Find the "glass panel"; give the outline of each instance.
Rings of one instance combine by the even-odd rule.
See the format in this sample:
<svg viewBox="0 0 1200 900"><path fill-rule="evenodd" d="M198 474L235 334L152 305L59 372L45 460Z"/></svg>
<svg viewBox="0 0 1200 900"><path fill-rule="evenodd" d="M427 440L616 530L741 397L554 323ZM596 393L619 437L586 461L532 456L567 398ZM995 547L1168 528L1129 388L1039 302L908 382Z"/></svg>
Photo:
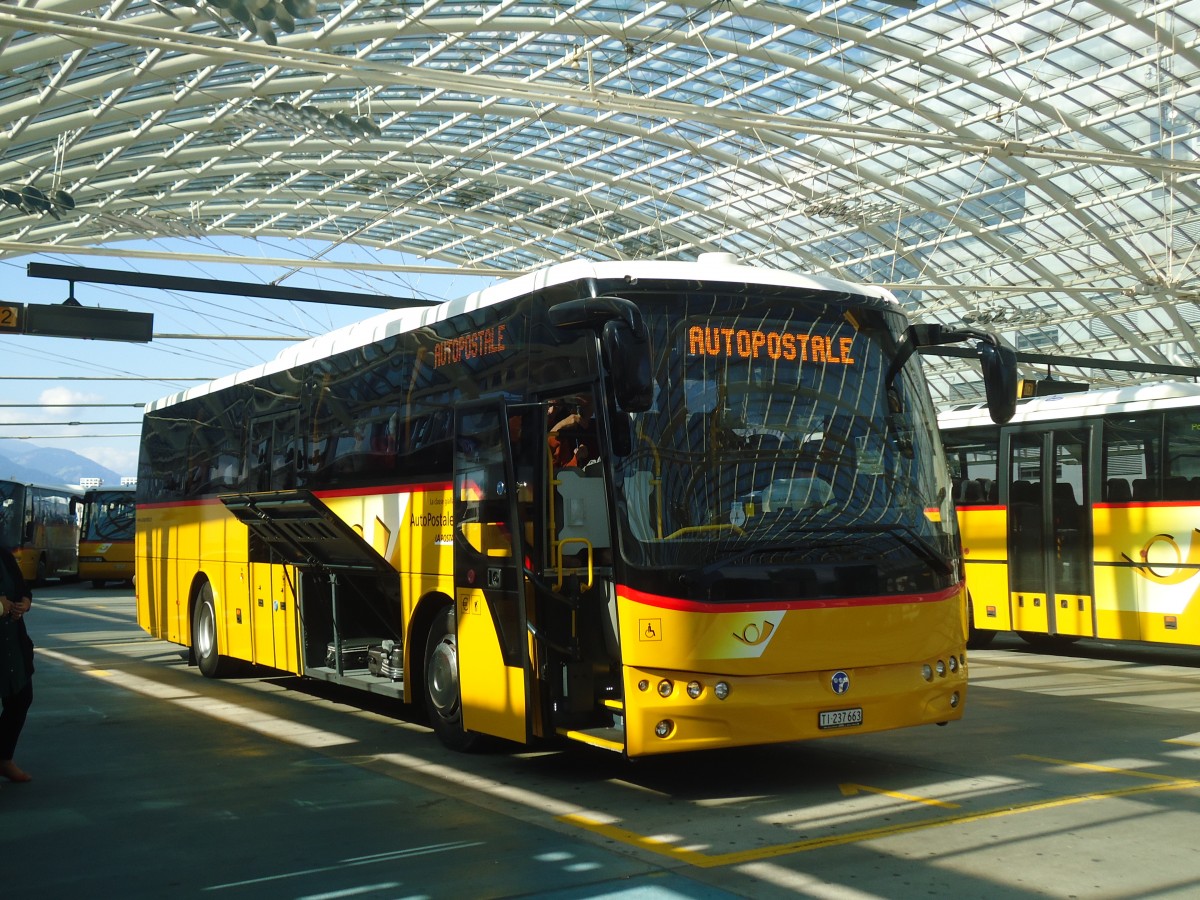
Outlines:
<svg viewBox="0 0 1200 900"><path fill-rule="evenodd" d="M1011 482L1009 492L1008 516L1011 589L1015 591L1039 593L1045 590L1044 558L1045 554L1041 478L1042 472L1043 434L1014 435L1012 441Z"/></svg>
<svg viewBox="0 0 1200 900"><path fill-rule="evenodd" d="M1161 498L1159 461L1161 457L1162 415L1157 413L1147 413L1134 416L1107 417L1104 421L1102 491L1105 502L1126 502L1151 500Z"/></svg>
<svg viewBox="0 0 1200 900"><path fill-rule="evenodd" d="M999 468L998 431L994 430L954 432L943 436L953 485L953 496L958 506L966 506L998 503L998 472Z"/></svg>
<svg viewBox="0 0 1200 900"><path fill-rule="evenodd" d="M1056 559L1055 592L1062 594L1090 594L1089 562L1090 552L1090 507L1087 493L1088 477L1088 436L1086 432L1056 432L1054 448L1054 479L1052 491L1052 515Z"/></svg>

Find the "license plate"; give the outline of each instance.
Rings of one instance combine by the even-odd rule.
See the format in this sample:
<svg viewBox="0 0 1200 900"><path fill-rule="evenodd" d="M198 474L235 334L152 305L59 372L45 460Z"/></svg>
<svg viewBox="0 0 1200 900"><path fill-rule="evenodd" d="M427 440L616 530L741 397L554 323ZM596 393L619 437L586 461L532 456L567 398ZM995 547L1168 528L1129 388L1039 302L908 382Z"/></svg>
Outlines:
<svg viewBox="0 0 1200 900"><path fill-rule="evenodd" d="M863 712L862 707L819 712L819 728L823 729L858 726L863 723Z"/></svg>

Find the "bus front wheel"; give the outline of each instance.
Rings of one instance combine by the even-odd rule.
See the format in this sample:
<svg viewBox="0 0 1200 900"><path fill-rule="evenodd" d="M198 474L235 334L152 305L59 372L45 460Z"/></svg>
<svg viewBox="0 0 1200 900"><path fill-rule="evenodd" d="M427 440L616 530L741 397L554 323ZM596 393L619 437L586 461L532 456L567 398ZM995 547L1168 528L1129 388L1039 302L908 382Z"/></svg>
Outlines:
<svg viewBox="0 0 1200 900"><path fill-rule="evenodd" d="M206 582L201 589L193 612L192 647L195 660L201 672L205 677L214 678L220 677L225 668L225 660L219 655L214 600L211 586Z"/></svg>
<svg viewBox="0 0 1200 900"><path fill-rule="evenodd" d="M479 735L468 731L463 727L459 680L455 612L454 607L447 605L436 614L427 639L425 657L425 698L430 722L440 741L449 748L460 751L470 751L477 743Z"/></svg>

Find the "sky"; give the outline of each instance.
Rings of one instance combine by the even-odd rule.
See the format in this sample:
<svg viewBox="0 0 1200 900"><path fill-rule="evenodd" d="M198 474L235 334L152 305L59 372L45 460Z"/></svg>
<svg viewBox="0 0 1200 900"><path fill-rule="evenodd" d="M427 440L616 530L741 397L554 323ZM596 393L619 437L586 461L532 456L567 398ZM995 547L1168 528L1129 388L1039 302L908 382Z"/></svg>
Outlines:
<svg viewBox="0 0 1200 900"><path fill-rule="evenodd" d="M140 405L195 385L198 379L216 378L268 361L293 343L380 313L377 309L76 282L73 297L84 306L153 313L155 339L148 344L0 334L0 438L27 438L30 444L73 451L123 475L136 475ZM355 263L419 265L426 261L355 246L330 247L296 241L231 238L198 240L176 239L124 243L108 249L274 258L320 258L348 263L347 269L302 269L295 271L270 266L61 254L41 254L0 259L0 303L58 304L69 298L70 286L63 280L28 277L29 262L189 277L434 299L453 299L494 282L477 276L355 270ZM205 336L187 339L162 335ZM284 337L290 340L252 339Z"/></svg>

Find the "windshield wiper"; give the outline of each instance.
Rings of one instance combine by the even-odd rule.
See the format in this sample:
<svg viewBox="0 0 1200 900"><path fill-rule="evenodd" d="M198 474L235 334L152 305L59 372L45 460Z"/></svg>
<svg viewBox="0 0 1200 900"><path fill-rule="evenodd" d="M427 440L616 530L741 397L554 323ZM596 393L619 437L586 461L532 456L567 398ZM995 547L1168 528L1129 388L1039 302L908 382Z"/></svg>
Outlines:
<svg viewBox="0 0 1200 900"><path fill-rule="evenodd" d="M936 570L945 575L954 575L954 568L936 546L911 526L898 523L876 523L869 525L836 525L832 530L839 530L856 533L871 533L886 534L932 565Z"/></svg>

